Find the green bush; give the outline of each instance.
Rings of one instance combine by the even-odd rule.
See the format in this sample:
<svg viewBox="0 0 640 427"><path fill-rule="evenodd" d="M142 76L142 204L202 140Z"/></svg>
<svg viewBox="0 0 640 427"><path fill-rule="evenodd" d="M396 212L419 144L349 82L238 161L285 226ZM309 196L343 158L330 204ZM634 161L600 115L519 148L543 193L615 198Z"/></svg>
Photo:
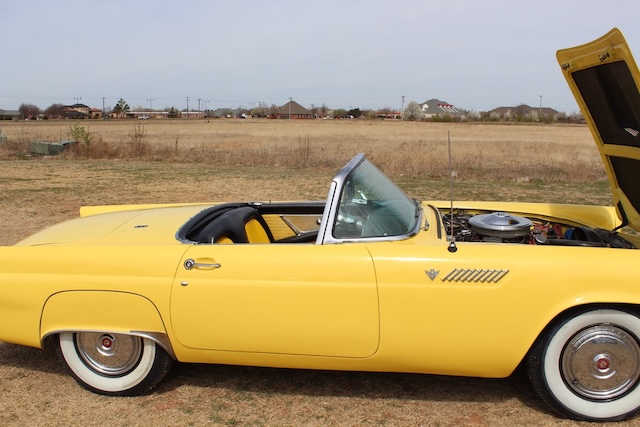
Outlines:
<svg viewBox="0 0 640 427"><path fill-rule="evenodd" d="M87 146L91 145L92 134L84 127L77 123L70 127L69 133L70 139L83 143Z"/></svg>

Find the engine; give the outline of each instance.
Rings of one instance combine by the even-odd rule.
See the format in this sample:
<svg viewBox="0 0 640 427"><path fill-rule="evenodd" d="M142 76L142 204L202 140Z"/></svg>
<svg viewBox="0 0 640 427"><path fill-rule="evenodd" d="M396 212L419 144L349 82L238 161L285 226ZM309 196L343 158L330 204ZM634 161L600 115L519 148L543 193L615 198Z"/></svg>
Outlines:
<svg viewBox="0 0 640 427"><path fill-rule="evenodd" d="M527 218L504 212L472 213L461 211L442 215L448 236L454 236L455 241L509 243L542 245L635 248L633 244L623 239L615 232L602 229L594 229L582 226L572 226L565 224L552 222L536 218Z"/></svg>

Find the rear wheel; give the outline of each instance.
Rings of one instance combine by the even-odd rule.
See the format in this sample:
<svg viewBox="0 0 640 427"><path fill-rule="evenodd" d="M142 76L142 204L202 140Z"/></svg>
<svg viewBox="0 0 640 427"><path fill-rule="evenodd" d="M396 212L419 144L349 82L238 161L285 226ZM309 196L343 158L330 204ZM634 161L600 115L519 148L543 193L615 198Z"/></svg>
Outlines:
<svg viewBox="0 0 640 427"><path fill-rule="evenodd" d="M172 360L163 349L150 339L131 335L99 332L67 332L59 334L58 351L61 358L66 364L75 380L86 389L100 394L126 396L140 395L149 391L161 381L170 369Z"/></svg>
<svg viewBox="0 0 640 427"><path fill-rule="evenodd" d="M563 416L579 420L610 421L626 419L637 413L640 409L640 318L626 311L609 309L596 309L576 314L560 323L547 332L534 346L528 358L527 365L529 376L536 392L556 411Z"/></svg>

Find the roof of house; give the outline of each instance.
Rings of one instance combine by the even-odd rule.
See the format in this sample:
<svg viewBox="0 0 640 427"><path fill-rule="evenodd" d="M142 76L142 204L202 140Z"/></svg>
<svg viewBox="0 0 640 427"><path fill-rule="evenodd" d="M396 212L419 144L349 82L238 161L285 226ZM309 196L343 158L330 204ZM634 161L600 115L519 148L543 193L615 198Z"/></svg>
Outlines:
<svg viewBox="0 0 640 427"><path fill-rule="evenodd" d="M290 113L293 115L312 115L312 112L301 105L294 101L290 101L278 109L278 115L286 115Z"/></svg>
<svg viewBox="0 0 640 427"><path fill-rule="evenodd" d="M502 116L508 113L513 114L524 115L533 112L539 113L546 116L555 116L559 112L553 108L545 107L532 107L525 104L521 104L517 106L507 107L499 107L490 111L490 113L496 113Z"/></svg>
<svg viewBox="0 0 640 427"><path fill-rule="evenodd" d="M0 115L5 116L18 116L22 114L17 110L6 110L0 109Z"/></svg>
<svg viewBox="0 0 640 427"><path fill-rule="evenodd" d="M431 99L419 105L422 107L422 112L426 115L442 115L446 114L453 115L459 115L463 113L457 109L457 108L447 102L436 99Z"/></svg>

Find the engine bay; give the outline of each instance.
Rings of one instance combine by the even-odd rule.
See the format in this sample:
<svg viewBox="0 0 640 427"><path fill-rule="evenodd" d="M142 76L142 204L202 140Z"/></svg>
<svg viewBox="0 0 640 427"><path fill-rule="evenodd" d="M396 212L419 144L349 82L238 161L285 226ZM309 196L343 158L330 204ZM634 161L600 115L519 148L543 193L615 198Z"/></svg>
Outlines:
<svg viewBox="0 0 640 427"><path fill-rule="evenodd" d="M596 247L604 247L634 249L634 245L620 236L617 232L603 229L568 224L535 217L526 217L498 211L494 212L474 211L458 209L450 213L442 213L442 219L449 239L453 238L459 242L486 242L543 245Z"/></svg>

